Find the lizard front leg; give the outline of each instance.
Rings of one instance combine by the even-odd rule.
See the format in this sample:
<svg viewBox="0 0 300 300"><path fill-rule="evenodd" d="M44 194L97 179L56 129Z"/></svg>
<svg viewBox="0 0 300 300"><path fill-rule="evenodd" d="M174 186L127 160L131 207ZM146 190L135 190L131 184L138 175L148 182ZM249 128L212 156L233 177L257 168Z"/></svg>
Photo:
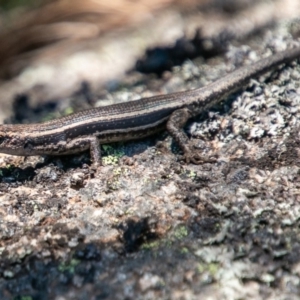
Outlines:
<svg viewBox="0 0 300 300"><path fill-rule="evenodd" d="M67 143L64 148L64 154L69 154L82 152L89 149L90 153L90 155L93 166L97 168L97 167L101 166L102 162L101 155L101 151L99 139L98 140L97 136L92 135L90 136L82 136L74 139L68 142Z"/></svg>
<svg viewBox="0 0 300 300"><path fill-rule="evenodd" d="M100 144L99 139L95 136L91 136L89 140L90 144L90 156L93 164L96 168L102 165L102 160Z"/></svg>
<svg viewBox="0 0 300 300"><path fill-rule="evenodd" d="M167 129L170 134L180 147L184 153L184 157L187 163L193 162L191 163L197 164L207 162L213 162L216 160L212 158L207 158L202 156L197 153L192 152L189 146L189 139L185 133L184 134L183 128L188 120L192 117L188 109L189 108L183 108L177 110L172 113L167 123Z"/></svg>

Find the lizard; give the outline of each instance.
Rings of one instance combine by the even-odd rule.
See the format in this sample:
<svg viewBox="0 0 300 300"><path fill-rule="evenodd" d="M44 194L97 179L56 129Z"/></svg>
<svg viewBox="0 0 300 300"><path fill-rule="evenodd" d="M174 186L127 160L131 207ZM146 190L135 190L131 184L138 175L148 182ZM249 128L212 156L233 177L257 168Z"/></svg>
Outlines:
<svg viewBox="0 0 300 300"><path fill-rule="evenodd" d="M31 124L6 124L0 125L0 153L22 156L41 155L67 155L90 150L90 154L93 165L97 166L101 165L101 153L100 144L105 143L138 139L154 134L166 128L169 133L182 150L187 163L201 163L204 159L197 152L193 152L189 144L189 139L183 129L188 120L200 114L225 99L230 94L244 87L250 80L276 68L283 64L291 62L300 56L300 46L283 51L262 59L250 65L246 65L203 87L185 91L149 97L138 100L104 106L85 110L43 123Z"/></svg>

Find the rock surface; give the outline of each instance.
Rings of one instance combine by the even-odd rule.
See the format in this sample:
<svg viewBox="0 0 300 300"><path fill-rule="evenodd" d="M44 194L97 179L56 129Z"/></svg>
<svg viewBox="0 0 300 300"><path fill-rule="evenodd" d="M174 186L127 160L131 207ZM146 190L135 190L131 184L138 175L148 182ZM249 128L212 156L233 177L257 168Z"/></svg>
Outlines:
<svg viewBox="0 0 300 300"><path fill-rule="evenodd" d="M40 157L22 158L0 155L0 299L180 299L298 299L300 291L300 192L299 145L300 91L299 87L300 65L294 62L276 71L252 80L246 89L231 96L217 107L189 123L186 129L196 150L218 158L216 162L199 165L186 164L180 160L180 152L166 132L144 140L110 145L104 148L104 165L98 173L90 171L88 154L44 160ZM289 24L281 23L246 40L247 47L241 44L230 46L227 53L205 62L200 59L188 61L161 79L145 79L141 85L134 83L135 74L131 74L132 86L109 93L111 97L126 97L141 90L143 96L150 92L150 86L160 86L159 90L169 92L194 88L219 78L240 65L249 64L264 56L271 54L271 50L281 51L297 42L291 37Z"/></svg>

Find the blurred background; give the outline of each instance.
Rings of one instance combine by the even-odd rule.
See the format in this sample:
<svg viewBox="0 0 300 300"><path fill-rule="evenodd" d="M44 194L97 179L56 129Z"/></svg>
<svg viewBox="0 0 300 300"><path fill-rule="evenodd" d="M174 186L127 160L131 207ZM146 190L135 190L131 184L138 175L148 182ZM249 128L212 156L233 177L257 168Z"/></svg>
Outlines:
<svg viewBox="0 0 300 300"><path fill-rule="evenodd" d="M119 88L126 80L132 83L142 80L141 74L162 77L176 65L181 65L184 61L198 57L208 59L226 51L228 44L243 40L280 20L298 16L299 4L297 0L223 0L154 0L150 1L116 0L112 1L90 0L0 0L0 122L31 122L36 120L28 113L32 111L40 112L46 109L45 115L60 104L63 110L75 106L65 99L81 93L92 106L98 98L110 98L106 94ZM78 109L86 108L86 105L79 105Z"/></svg>

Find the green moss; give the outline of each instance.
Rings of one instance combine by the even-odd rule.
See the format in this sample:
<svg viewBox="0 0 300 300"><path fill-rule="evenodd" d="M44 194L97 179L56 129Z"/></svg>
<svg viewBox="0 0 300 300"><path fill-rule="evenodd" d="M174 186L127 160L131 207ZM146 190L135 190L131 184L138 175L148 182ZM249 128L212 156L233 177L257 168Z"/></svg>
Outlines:
<svg viewBox="0 0 300 300"><path fill-rule="evenodd" d="M123 172L123 170L120 166L119 168L115 168L113 171L113 174L116 176L121 175Z"/></svg>
<svg viewBox="0 0 300 300"><path fill-rule="evenodd" d="M143 249L148 250L156 248L158 248L159 244L160 245L159 241L152 241L154 242L145 243L140 247Z"/></svg>
<svg viewBox="0 0 300 300"><path fill-rule="evenodd" d="M217 272L219 269L219 265L218 263L214 263L204 264L199 263L197 266L197 270L199 273L208 272L211 276L215 276Z"/></svg>
<svg viewBox="0 0 300 300"><path fill-rule="evenodd" d="M181 249L181 253L184 254L185 254L189 253L189 249L185 247L184 247Z"/></svg>
<svg viewBox="0 0 300 300"><path fill-rule="evenodd" d="M62 272L69 272L73 274L75 272L75 268L80 262L80 260L74 259L73 259L68 263L61 263L58 268L59 271Z"/></svg>
<svg viewBox="0 0 300 300"><path fill-rule="evenodd" d="M185 172L187 173L186 174L189 178L194 179L197 175L197 173L195 171L189 170Z"/></svg>
<svg viewBox="0 0 300 300"><path fill-rule="evenodd" d="M195 170L182 169L180 173L180 177L183 179L189 179L193 180L197 179L198 175L197 176L197 172L193 171Z"/></svg>
<svg viewBox="0 0 300 300"><path fill-rule="evenodd" d="M109 145L102 145L102 146L104 153L108 156L104 156L102 159L103 164L106 165L117 165L118 163L119 158L120 158L125 155L124 150L123 152L122 147L115 148Z"/></svg>
<svg viewBox="0 0 300 300"><path fill-rule="evenodd" d="M118 158L113 156L105 156L107 157L103 157L102 160L103 164L106 165L117 165L118 161Z"/></svg>
<svg viewBox="0 0 300 300"><path fill-rule="evenodd" d="M69 107L64 110L64 115L68 115L73 113L74 111L72 107Z"/></svg>
<svg viewBox="0 0 300 300"><path fill-rule="evenodd" d="M215 263L210 263L208 266L208 270L211 275L214 276L217 272L219 268L219 264Z"/></svg>
<svg viewBox="0 0 300 300"><path fill-rule="evenodd" d="M180 225L182 226L179 226L174 230L173 235L176 239L182 239L188 235L188 231L186 227L184 225Z"/></svg>
<svg viewBox="0 0 300 300"><path fill-rule="evenodd" d="M108 191L115 191L119 189L120 187L120 183L119 185L118 179L112 179L114 180L109 180L106 182L106 186Z"/></svg>

